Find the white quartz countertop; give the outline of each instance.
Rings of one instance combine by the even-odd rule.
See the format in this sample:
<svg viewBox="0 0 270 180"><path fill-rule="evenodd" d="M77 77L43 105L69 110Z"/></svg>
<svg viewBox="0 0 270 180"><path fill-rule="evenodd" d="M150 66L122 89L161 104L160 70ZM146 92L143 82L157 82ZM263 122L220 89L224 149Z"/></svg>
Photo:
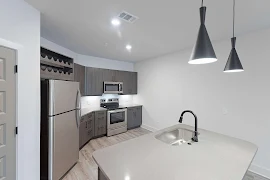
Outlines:
<svg viewBox="0 0 270 180"><path fill-rule="evenodd" d="M81 111L81 116L83 116L92 112L97 111L106 111L107 109L106 108L98 107L89 107L87 108L82 108Z"/></svg>
<svg viewBox="0 0 270 180"><path fill-rule="evenodd" d="M191 145L184 144L179 146L172 146L164 143L156 139L155 135L159 134L166 131L170 131L179 128L184 128L194 130L194 127L182 124L179 124L174 126L149 134L98 150L93 153L93 157L104 174L109 180L242 180L257 151L257 147L253 144L246 141L241 140L205 130L199 128L199 142Z"/></svg>

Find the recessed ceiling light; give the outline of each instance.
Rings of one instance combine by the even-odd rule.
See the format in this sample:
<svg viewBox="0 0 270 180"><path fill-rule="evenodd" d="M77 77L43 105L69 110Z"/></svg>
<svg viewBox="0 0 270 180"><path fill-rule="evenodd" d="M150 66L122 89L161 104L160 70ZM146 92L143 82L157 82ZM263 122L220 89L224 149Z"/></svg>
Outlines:
<svg viewBox="0 0 270 180"><path fill-rule="evenodd" d="M112 18L111 24L114 26L119 26L121 23L119 19L114 18L113 20Z"/></svg>
<svg viewBox="0 0 270 180"><path fill-rule="evenodd" d="M130 45L126 45L126 49L129 50L133 49L132 48L132 46Z"/></svg>

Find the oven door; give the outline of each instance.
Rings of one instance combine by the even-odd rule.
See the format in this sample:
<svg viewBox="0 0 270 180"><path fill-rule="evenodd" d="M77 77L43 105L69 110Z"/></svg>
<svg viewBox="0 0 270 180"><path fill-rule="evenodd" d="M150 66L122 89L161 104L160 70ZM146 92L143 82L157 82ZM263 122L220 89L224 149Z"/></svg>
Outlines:
<svg viewBox="0 0 270 180"><path fill-rule="evenodd" d="M123 92L123 83L121 82L104 82L104 94L122 94Z"/></svg>
<svg viewBox="0 0 270 180"><path fill-rule="evenodd" d="M107 121L108 129L115 128L119 126L127 125L127 109L118 109L116 110L111 110L107 112Z"/></svg>

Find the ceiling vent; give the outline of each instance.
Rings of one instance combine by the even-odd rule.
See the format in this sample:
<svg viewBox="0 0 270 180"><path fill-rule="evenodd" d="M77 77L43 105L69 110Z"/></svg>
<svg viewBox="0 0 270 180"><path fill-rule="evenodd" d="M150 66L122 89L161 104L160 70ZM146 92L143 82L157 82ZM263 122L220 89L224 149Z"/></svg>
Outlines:
<svg viewBox="0 0 270 180"><path fill-rule="evenodd" d="M139 18L131 14L124 11L122 12L118 15L119 18L125 21L130 23L134 23L138 18L139 20Z"/></svg>

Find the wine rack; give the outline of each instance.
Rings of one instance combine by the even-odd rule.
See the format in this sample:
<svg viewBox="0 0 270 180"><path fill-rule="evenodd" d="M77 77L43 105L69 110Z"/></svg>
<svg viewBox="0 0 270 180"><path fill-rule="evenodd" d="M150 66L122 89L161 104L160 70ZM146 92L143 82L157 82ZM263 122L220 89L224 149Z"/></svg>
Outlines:
<svg viewBox="0 0 270 180"><path fill-rule="evenodd" d="M42 79L53 79L66 80L73 81L74 79L74 70L73 72L74 67L74 63L73 59L44 48L42 47L41 46L40 65L40 75Z"/></svg>

